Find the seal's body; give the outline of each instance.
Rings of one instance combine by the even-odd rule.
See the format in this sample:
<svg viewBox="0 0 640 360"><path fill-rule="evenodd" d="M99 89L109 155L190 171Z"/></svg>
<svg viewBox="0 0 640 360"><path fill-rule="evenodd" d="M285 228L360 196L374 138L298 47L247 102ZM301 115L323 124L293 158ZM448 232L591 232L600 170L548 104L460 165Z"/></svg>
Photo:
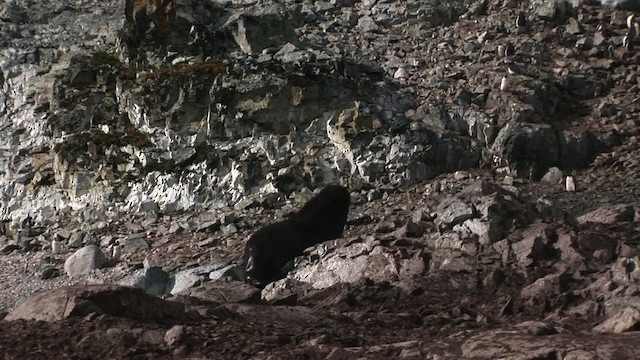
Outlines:
<svg viewBox="0 0 640 360"><path fill-rule="evenodd" d="M297 256L301 255L305 249L316 244L342 236L350 203L349 191L341 186L331 185L324 188L321 192L306 203L299 211L289 218L283 221L265 226L253 234L247 242L243 258L246 281L260 288L271 282L284 277L292 267L292 260Z"/></svg>

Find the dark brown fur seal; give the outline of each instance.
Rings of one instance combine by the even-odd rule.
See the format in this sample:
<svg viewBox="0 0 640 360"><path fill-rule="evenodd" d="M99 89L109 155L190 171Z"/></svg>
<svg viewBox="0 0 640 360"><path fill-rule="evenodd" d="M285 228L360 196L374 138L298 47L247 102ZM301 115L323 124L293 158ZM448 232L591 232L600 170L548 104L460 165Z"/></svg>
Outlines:
<svg viewBox="0 0 640 360"><path fill-rule="evenodd" d="M308 201L299 211L289 218L283 221L265 226L253 234L247 242L243 258L245 277L246 281L260 288L273 281L283 278L292 267L292 260L303 253L304 249L324 241L341 237L345 225L350 202L349 190L341 186L331 185L326 187L317 195Z"/></svg>

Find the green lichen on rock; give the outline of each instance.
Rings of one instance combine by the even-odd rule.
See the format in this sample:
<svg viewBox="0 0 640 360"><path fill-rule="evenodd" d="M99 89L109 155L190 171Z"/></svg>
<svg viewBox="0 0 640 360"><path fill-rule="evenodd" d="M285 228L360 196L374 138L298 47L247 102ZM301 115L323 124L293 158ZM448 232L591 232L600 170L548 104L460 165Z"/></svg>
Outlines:
<svg viewBox="0 0 640 360"><path fill-rule="evenodd" d="M84 57L80 60L86 64L93 68L110 67L115 69L116 73L119 78L132 80L136 78L136 74L138 73L138 69L134 66L130 66L124 63L115 55L105 52L97 52L90 55Z"/></svg>
<svg viewBox="0 0 640 360"><path fill-rule="evenodd" d="M176 173L181 173L186 170L189 166L206 161L208 165L215 166L217 158L213 156L215 150L213 146L205 142L194 145L194 154L187 158L181 161L177 161L174 159L163 160L152 162L145 166L142 170L143 173L148 173L157 171L163 174Z"/></svg>
<svg viewBox="0 0 640 360"><path fill-rule="evenodd" d="M217 60L212 60L212 61L190 64L179 64L168 66L158 67L151 71L141 73L140 77L144 79L155 79L163 75L168 75L174 78L182 78L185 76L190 76L195 74L200 75L218 75L226 72L226 66L224 62Z"/></svg>
<svg viewBox="0 0 640 360"><path fill-rule="evenodd" d="M177 167L174 159L169 159L167 160L151 162L142 168L142 174L147 174L153 172L159 172L163 174L167 174L177 172Z"/></svg>
<svg viewBox="0 0 640 360"><path fill-rule="evenodd" d="M106 65L121 69L124 67L124 64L114 55L104 52L97 52L85 57L84 60L87 64L94 66L99 66Z"/></svg>
<svg viewBox="0 0 640 360"><path fill-rule="evenodd" d="M130 145L139 148L149 147L151 144L148 134L145 134L138 131L124 132L115 132L107 133L100 131L90 130L92 131L85 131L70 135L61 143L55 145L54 152L61 154L64 159L71 160L90 153L89 144L94 144L97 153L102 153L112 145L119 147Z"/></svg>

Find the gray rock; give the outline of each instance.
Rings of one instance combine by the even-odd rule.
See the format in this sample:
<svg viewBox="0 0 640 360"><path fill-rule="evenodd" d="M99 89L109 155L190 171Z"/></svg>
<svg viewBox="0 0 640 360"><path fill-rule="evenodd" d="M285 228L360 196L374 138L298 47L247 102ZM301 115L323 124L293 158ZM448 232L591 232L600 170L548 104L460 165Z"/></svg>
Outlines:
<svg viewBox="0 0 640 360"><path fill-rule="evenodd" d="M524 267L528 266L549 256L549 235L552 234L552 227L546 224L536 224L510 235L509 239L511 243L511 248L514 255L520 266Z"/></svg>
<svg viewBox="0 0 640 360"><path fill-rule="evenodd" d="M558 236L558 238L554 245L553 245L555 249L559 250L560 254L560 258L566 263L571 264L579 264L585 260L582 254L578 250L576 235L571 232L561 232Z"/></svg>
<svg viewBox="0 0 640 360"><path fill-rule="evenodd" d="M176 274L174 277L172 277L167 288L169 293L173 295L178 294L187 290L195 286L200 284L205 278L196 272L188 270L186 270Z"/></svg>
<svg viewBox="0 0 640 360"><path fill-rule="evenodd" d="M568 338L563 334L541 336L532 334L524 334L505 329L497 329L473 336L465 340L460 348L464 358L483 359L493 359L516 358L526 360L530 360L542 358L549 358L560 352L565 353L564 358L568 360L589 359L599 359L614 360L618 358L636 358L640 352L632 347L624 347L614 345L618 341L625 343L637 341L640 337L637 333L631 333L618 337L603 337L602 335L586 334L573 338ZM610 349L604 355L592 346L595 342L598 348Z"/></svg>
<svg viewBox="0 0 640 360"><path fill-rule="evenodd" d="M74 232L74 234L73 232L69 238L68 246L72 248L78 248L83 246L84 241L85 233L78 231Z"/></svg>
<svg viewBox="0 0 640 360"><path fill-rule="evenodd" d="M379 27L376 23L371 17L367 16L363 16L358 19L358 23L357 24L360 29L365 32L373 32L378 31Z"/></svg>
<svg viewBox="0 0 640 360"><path fill-rule="evenodd" d="M135 235L126 239L125 244L124 242L123 252L126 253L133 253L138 251L141 250L149 248L149 245L147 241L143 238L137 235Z"/></svg>
<svg viewBox="0 0 640 360"><path fill-rule="evenodd" d="M41 279L46 280L54 278L61 275L61 272L57 268L50 266L51 267L47 267L42 271L41 275Z"/></svg>
<svg viewBox="0 0 640 360"><path fill-rule="evenodd" d="M604 80L587 77L588 76L570 74L566 79L564 85L571 94L586 99L595 98L605 93L609 86ZM576 43L580 43L582 47L593 47L593 38L589 37L581 37Z"/></svg>
<svg viewBox="0 0 640 360"><path fill-rule="evenodd" d="M310 259L316 259L311 262L297 262L296 267L287 278L276 282L270 287L263 291L263 298L270 299L278 298L280 293L287 290L287 281L305 283L316 289L323 289L338 283L354 283L364 278L370 279L375 282L382 282L397 278L401 259L396 259L392 252L387 251L382 247L359 242L343 247L336 248L336 251L324 254L322 258L314 256L315 252L323 248L322 244L318 245L310 255Z"/></svg>
<svg viewBox="0 0 640 360"><path fill-rule="evenodd" d="M435 222L441 227L450 228L467 220L475 216L475 211L474 207L460 200L455 199L449 203L447 202L440 204L438 210L436 210L437 216Z"/></svg>
<svg viewBox="0 0 640 360"><path fill-rule="evenodd" d="M559 168L555 167L551 167L543 177L542 176L542 181L552 184L556 185L561 183L564 177L563 173Z"/></svg>
<svg viewBox="0 0 640 360"><path fill-rule="evenodd" d="M539 17L550 20L562 20L570 13L571 7L569 0L533 0L530 5L533 13Z"/></svg>
<svg viewBox="0 0 640 360"><path fill-rule="evenodd" d="M70 238L72 233L69 230L65 229L58 229L55 233L56 238L57 238L60 240L64 239L65 240Z"/></svg>
<svg viewBox="0 0 640 360"><path fill-rule="evenodd" d="M449 249L462 250L464 242L460 235L456 232L446 232L434 238L436 239L431 240L433 245L437 249Z"/></svg>
<svg viewBox="0 0 640 360"><path fill-rule="evenodd" d="M243 274L243 270L241 267L234 265L226 265L226 266L213 270L209 273L208 278L211 280L218 280L228 276L235 280L244 280Z"/></svg>
<svg viewBox="0 0 640 360"><path fill-rule="evenodd" d="M601 4L610 6L614 6L621 9L628 10L640 11L640 3L636 0L600 0Z"/></svg>
<svg viewBox="0 0 640 360"><path fill-rule="evenodd" d="M287 17L287 14L282 7L273 6L263 10L250 11L243 13L235 14L229 18L223 27L229 29L239 47L248 55L260 53L263 49L280 45L290 42L296 42L296 39L293 25L296 20Z"/></svg>
<svg viewBox="0 0 640 360"><path fill-rule="evenodd" d="M573 34L573 35L582 33L583 29L583 28L579 21L576 19L572 17L573 18L569 18L566 27L566 32L569 34Z"/></svg>
<svg viewBox="0 0 640 360"><path fill-rule="evenodd" d="M261 290L244 282L234 281L227 282L219 281L212 281L204 283L197 287L187 289L180 293L188 296L192 296L203 300L212 301L218 303L256 303L260 301L261 297Z"/></svg>
<svg viewBox="0 0 640 360"><path fill-rule="evenodd" d="M417 210L413 213L412 218L413 222L418 223L425 221L429 221L433 220L433 218L429 209L430 208L422 208Z"/></svg>
<svg viewBox="0 0 640 360"><path fill-rule="evenodd" d="M231 223L232 224L225 225L221 227L222 232L224 236L227 236L232 235L238 232L237 227L235 224Z"/></svg>
<svg viewBox="0 0 640 360"><path fill-rule="evenodd" d="M477 219L472 219L466 220L463 224L469 229L471 233L477 236L479 243L485 245L493 243L502 239L504 235L502 227L497 221L493 220L485 220L475 218Z"/></svg>
<svg viewBox="0 0 640 360"><path fill-rule="evenodd" d="M228 225L233 223L237 221L237 219L236 214L232 213L225 213L221 215L219 221L221 225Z"/></svg>
<svg viewBox="0 0 640 360"><path fill-rule="evenodd" d="M616 204L614 205L606 205L581 216L576 219L581 223L591 223L610 224L614 224L625 221L633 221L635 212L634 207L628 204Z"/></svg>
<svg viewBox="0 0 640 360"><path fill-rule="evenodd" d="M560 158L560 152L559 143L555 132L550 125L510 123L499 132L493 145L492 149L498 154L515 176L530 178L537 180L543 176L547 169L557 164Z"/></svg>
<svg viewBox="0 0 640 360"><path fill-rule="evenodd" d="M174 325L173 327L166 331L165 335L164 336L164 341L168 346L172 346L175 344L180 342L185 336L185 326L183 325Z"/></svg>
<svg viewBox="0 0 640 360"><path fill-rule="evenodd" d="M164 295L170 278L168 274L159 267L153 266L148 268L138 270L133 274L125 277L117 282L120 285L132 286L144 289L146 293L153 295Z"/></svg>
<svg viewBox="0 0 640 360"><path fill-rule="evenodd" d="M17 244L5 244L7 245L3 245L0 249L0 254L4 254L3 255L9 254L14 251L17 250L21 249L21 247Z"/></svg>
<svg viewBox="0 0 640 360"><path fill-rule="evenodd" d="M528 334L542 336L557 334L560 333L556 327L549 323L541 321L525 321L515 325L515 329L523 333Z"/></svg>
<svg viewBox="0 0 640 360"><path fill-rule="evenodd" d="M561 220L566 217L566 213L559 207L558 207L554 201L544 196L536 200L535 207L540 217L546 222L556 222Z"/></svg>
<svg viewBox="0 0 640 360"><path fill-rule="evenodd" d="M69 277L73 277L87 274L96 269L102 268L107 262L107 258L97 245L89 245L78 250L68 258L66 260L64 266L65 271Z"/></svg>
<svg viewBox="0 0 640 360"><path fill-rule="evenodd" d="M417 222L409 221L404 225L400 228L395 231L395 234L399 237L421 237L425 232L427 227L426 223L422 222Z"/></svg>
<svg viewBox="0 0 640 360"><path fill-rule="evenodd" d="M603 333L620 333L637 330L638 326L640 326L640 310L634 307L628 306L623 309L619 312L610 317L602 323L594 327L593 331Z"/></svg>
<svg viewBox="0 0 640 360"><path fill-rule="evenodd" d="M562 293L568 290L569 277L561 274L551 274L536 280L536 281L531 284L522 288L520 295L525 304L525 311L535 313L536 311L542 313L545 309L546 306L550 306L553 304L548 304L549 299L554 299Z"/></svg>
<svg viewBox="0 0 640 360"><path fill-rule="evenodd" d="M105 235L100 239L99 246L102 248L107 248L111 245L112 245L116 244L117 240L115 239L117 238L112 235Z"/></svg>
<svg viewBox="0 0 640 360"><path fill-rule="evenodd" d="M182 293L205 281L209 281L211 279L219 279L232 267L227 260L222 262L210 265L204 265L181 271L172 276L165 291L173 295ZM209 275L213 273L215 273L212 278Z"/></svg>
<svg viewBox="0 0 640 360"><path fill-rule="evenodd" d="M166 319L183 320L188 318L183 305L178 303L165 300L147 294L140 289L129 287L113 285L91 285L87 286L75 286L58 288L41 293L27 300L6 316L5 321L24 320L34 320L52 322L74 317L80 317L94 313L145 321Z"/></svg>
<svg viewBox="0 0 640 360"><path fill-rule="evenodd" d="M139 211L144 212L156 212L160 210L160 208L157 203L151 200L147 200L140 203L139 210Z"/></svg>

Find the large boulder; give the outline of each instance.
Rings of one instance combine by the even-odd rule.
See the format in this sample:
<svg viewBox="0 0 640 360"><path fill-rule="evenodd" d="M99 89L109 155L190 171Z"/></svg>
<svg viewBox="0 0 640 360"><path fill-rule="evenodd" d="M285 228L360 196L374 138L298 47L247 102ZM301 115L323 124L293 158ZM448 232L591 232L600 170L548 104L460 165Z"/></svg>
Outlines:
<svg viewBox="0 0 640 360"><path fill-rule="evenodd" d="M162 295L164 294L170 279L170 277L168 273L162 270L162 268L155 266L144 269L141 269L130 275L118 281L118 284L137 287L145 290L148 294L155 295Z"/></svg>
<svg viewBox="0 0 640 360"><path fill-rule="evenodd" d="M8 321L23 319L24 320L55 321L77 316L84 316L94 313L139 320L186 319L186 314L184 305L159 298L145 293L142 289L124 286L112 285L90 285L88 286L75 286L59 288L41 293L25 301L8 314L4 319Z"/></svg>
<svg viewBox="0 0 640 360"><path fill-rule="evenodd" d="M514 175L538 180L546 173L547 169L557 164L560 158L560 154L559 143L555 131L550 125L542 124L528 124L510 123L499 132L492 147L494 151Z"/></svg>
<svg viewBox="0 0 640 360"><path fill-rule="evenodd" d="M600 0L601 4L610 6L614 6L620 9L638 11L640 11L640 1L634 0Z"/></svg>
<svg viewBox="0 0 640 360"><path fill-rule="evenodd" d="M88 245L78 250L65 261L64 267L65 271L69 277L73 277L81 275L87 274L96 269L102 268L107 262L107 258L98 246L94 245Z"/></svg>

